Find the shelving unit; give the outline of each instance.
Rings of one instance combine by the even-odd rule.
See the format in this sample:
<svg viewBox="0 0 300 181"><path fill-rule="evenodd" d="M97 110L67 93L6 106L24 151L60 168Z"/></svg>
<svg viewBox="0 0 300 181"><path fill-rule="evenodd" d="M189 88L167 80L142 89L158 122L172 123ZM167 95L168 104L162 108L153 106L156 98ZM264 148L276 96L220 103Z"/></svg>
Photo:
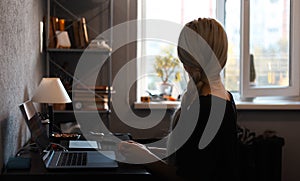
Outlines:
<svg viewBox="0 0 300 181"><path fill-rule="evenodd" d="M111 88L111 50L113 37L112 36L112 31L107 31L113 26L113 0L47 0L47 14L45 17L45 31L46 39L45 43L46 49L46 77L59 77L64 85L72 100L72 103L61 105L54 105L54 124L59 124L69 122L76 122L74 113L91 114L98 114L105 120L107 129L109 128L111 99L111 95L113 92ZM60 34L66 33L69 36L61 38ZM65 42L70 42L70 46L64 47ZM102 46L103 41L107 46ZM63 41L63 44L58 43ZM105 32L104 36L101 35Z"/></svg>

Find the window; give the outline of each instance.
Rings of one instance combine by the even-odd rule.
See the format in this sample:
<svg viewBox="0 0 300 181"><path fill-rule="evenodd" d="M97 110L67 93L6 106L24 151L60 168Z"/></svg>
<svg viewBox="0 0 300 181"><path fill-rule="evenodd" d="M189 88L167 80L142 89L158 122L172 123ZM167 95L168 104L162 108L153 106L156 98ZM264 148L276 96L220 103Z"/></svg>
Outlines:
<svg viewBox="0 0 300 181"><path fill-rule="evenodd" d="M296 1L286 0L247 0L243 1L231 0L227 0L224 6L225 12L224 24L229 40L229 56L228 63L224 72L226 88L232 91L239 92L242 98L248 98L260 96L298 96L299 92L299 82L297 78L299 66L297 62L299 55L297 55L294 48L297 42L291 40L297 40L298 35L294 33L299 29L294 22L296 18L296 10L290 7L296 7Z"/></svg>
<svg viewBox="0 0 300 181"><path fill-rule="evenodd" d="M144 20L147 19L155 19L166 20L183 25L188 21L201 17L211 17L216 18L223 24L228 36L229 44L228 61L226 67L223 72L224 83L227 89L240 94L241 98L249 98L261 96L298 96L299 92L299 80L297 79L300 66L297 61L300 57L299 51L295 48L299 46L299 23L297 23L299 15L297 8L300 2L295 0L200 0L196 1L190 0L154 0L148 1L144 0L139 2L139 18ZM169 42L164 42L153 40L140 41L139 50L139 57L144 57L138 68L138 73L150 76L144 76L143 81L138 81L138 97L151 87L155 89L153 85L158 81L153 69L154 56L149 55L159 55L162 47L166 46ZM185 89L186 83L186 79L177 84L179 95ZM147 26L141 26L141 28L147 29ZM140 32L144 31L140 29Z"/></svg>

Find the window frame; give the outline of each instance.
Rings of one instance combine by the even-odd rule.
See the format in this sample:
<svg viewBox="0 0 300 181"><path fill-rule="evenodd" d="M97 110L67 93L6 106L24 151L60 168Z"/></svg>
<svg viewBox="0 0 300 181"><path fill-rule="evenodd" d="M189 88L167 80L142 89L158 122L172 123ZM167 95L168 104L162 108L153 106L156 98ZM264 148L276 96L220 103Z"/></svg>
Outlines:
<svg viewBox="0 0 300 181"><path fill-rule="evenodd" d="M245 100L257 97L266 96L277 96L284 97L295 96L299 96L299 82L296 78L299 73L299 64L297 60L300 58L299 53L297 52L295 47L299 47L299 35L296 33L299 28L299 24L297 20L300 14L297 12L296 7L300 5L299 1L295 0L290 0L290 34L289 43L290 47L289 54L289 64L290 62L289 71L289 86L285 87L271 87L261 88L254 87L250 85L250 58L249 45L250 39L249 35L250 23L250 0L241 0L241 36L240 43L241 41L240 58L240 66L241 70L240 79L240 99Z"/></svg>

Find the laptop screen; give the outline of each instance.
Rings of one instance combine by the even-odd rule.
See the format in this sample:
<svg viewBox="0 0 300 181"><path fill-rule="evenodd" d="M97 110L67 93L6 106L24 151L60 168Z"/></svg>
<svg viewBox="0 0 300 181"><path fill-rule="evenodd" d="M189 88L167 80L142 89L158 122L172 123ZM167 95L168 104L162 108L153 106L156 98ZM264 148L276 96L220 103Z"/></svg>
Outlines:
<svg viewBox="0 0 300 181"><path fill-rule="evenodd" d="M42 124L41 119L35 109L31 101L27 101L19 106L22 113L24 115L25 121L31 133L32 140L36 143L38 147L41 151L46 149L50 144L50 142L47 133L46 127Z"/></svg>
<svg viewBox="0 0 300 181"><path fill-rule="evenodd" d="M43 124L42 125L41 120L38 114L35 114L28 122L28 126L31 132L32 137L34 141L41 150L45 150L50 144L50 143L49 139L47 135L47 131Z"/></svg>

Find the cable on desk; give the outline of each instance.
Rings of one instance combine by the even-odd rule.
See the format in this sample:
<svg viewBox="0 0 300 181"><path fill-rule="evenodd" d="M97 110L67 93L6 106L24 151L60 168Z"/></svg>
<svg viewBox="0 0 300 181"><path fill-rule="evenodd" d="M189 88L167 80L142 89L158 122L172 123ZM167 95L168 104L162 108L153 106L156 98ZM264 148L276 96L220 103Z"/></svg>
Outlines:
<svg viewBox="0 0 300 181"><path fill-rule="evenodd" d="M64 151L68 151L68 149L60 144L52 142L51 143L49 146L51 146L51 149L57 149L58 146L60 148Z"/></svg>
<svg viewBox="0 0 300 181"><path fill-rule="evenodd" d="M38 145L37 147L36 143L32 143L28 144L25 144L27 145L19 149L15 155L17 157L18 157L27 152L32 151L37 152L35 151L40 151ZM60 144L56 143L50 143L47 149L46 150L50 149L48 148L51 147L51 149L57 149L57 147L58 147L64 151L68 151L68 149Z"/></svg>
<svg viewBox="0 0 300 181"><path fill-rule="evenodd" d="M33 151L38 151L38 146L37 148L36 143L32 143L28 144L25 144L27 145L19 149L15 155L17 157L21 156L24 152Z"/></svg>

